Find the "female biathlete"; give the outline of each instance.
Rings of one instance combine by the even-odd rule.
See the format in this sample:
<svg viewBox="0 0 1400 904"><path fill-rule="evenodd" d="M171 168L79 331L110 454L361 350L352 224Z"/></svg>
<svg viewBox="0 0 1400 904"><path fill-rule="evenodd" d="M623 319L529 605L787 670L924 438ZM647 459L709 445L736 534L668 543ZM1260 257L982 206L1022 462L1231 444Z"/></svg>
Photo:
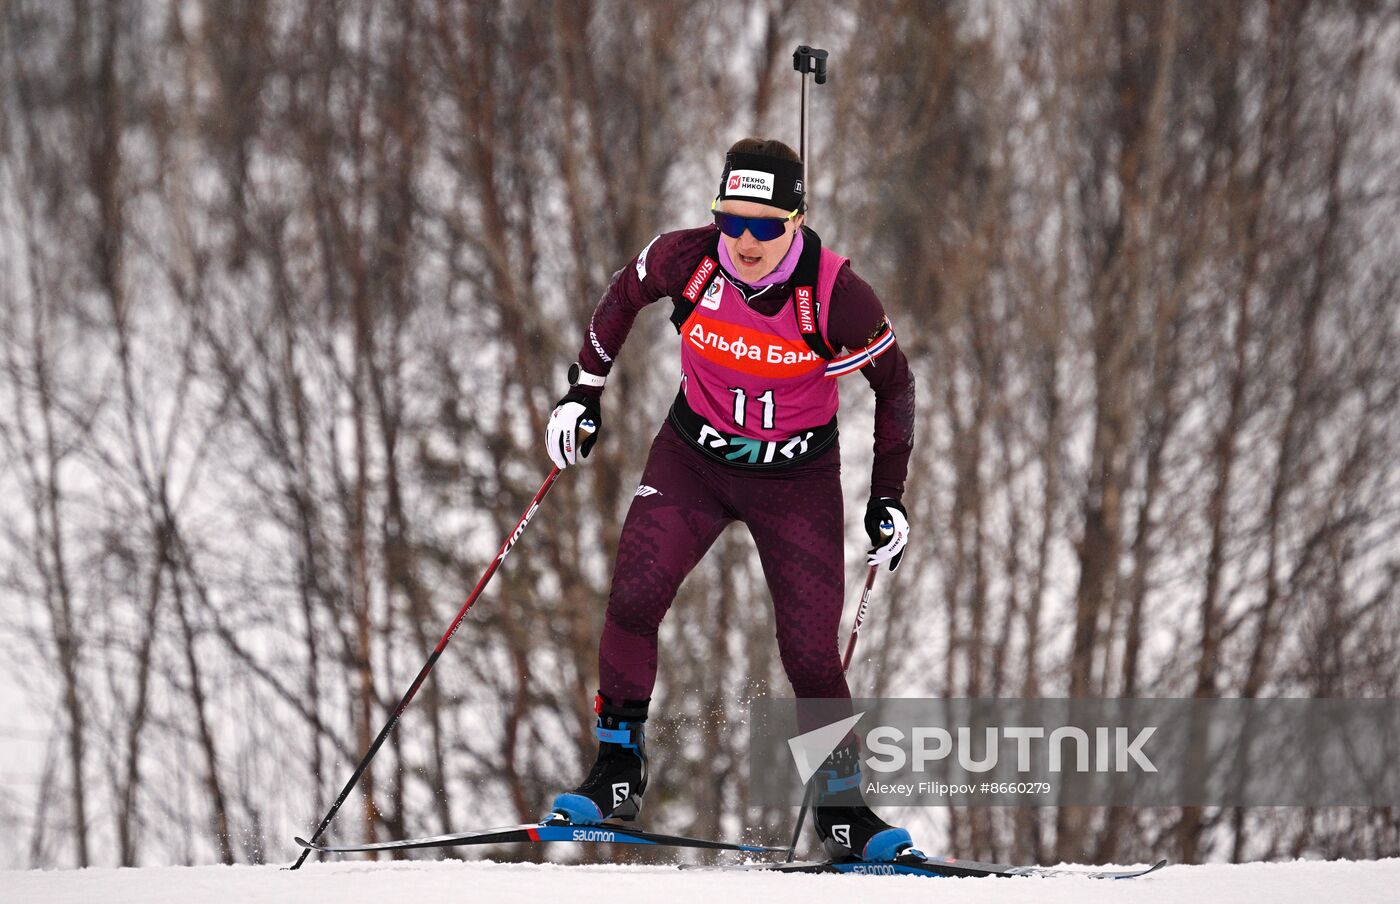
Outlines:
<svg viewBox="0 0 1400 904"><path fill-rule="evenodd" d="M850 700L837 639L844 598L843 508L837 435L838 377L859 371L876 393L874 464L865 524L872 542L868 562L897 568L910 531L901 500L914 431L914 381L878 298L843 257L823 247L816 233L804 226L804 169L797 153L777 140L744 139L727 153L712 225L658 235L616 276L594 311L565 395L549 417L548 454L561 469L588 455L601 427L600 397L609 372L641 308L669 296L681 341L681 388L655 440L622 532L599 651L600 690L595 700L599 756L584 782L554 800L552 812L579 825L636 820L649 777L643 730L656 677L658 628L682 581L728 524L742 520L753 536L773 602L781 661L797 697ZM831 856L885 860L912 846L909 832L880 820L861 798L859 748L853 735L830 756L816 778L813 824Z"/></svg>

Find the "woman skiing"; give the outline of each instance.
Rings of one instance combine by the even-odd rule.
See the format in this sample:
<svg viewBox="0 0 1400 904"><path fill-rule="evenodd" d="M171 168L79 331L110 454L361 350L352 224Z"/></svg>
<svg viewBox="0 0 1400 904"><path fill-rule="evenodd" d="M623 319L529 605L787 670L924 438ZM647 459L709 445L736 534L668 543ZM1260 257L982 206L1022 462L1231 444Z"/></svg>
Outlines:
<svg viewBox="0 0 1400 904"><path fill-rule="evenodd" d="M602 425L600 399L606 378L641 308L665 297L673 299L673 321L681 335L682 380L679 393L653 445L621 535L599 654L600 689L595 704L599 753L591 772L577 788L554 799L552 812L577 824L636 820L648 779L643 733L657 669L657 630L682 581L728 524L742 520L753 536L773 601L781 661L797 698L850 699L836 638L844 599L843 510L836 422L838 377L860 371L876 394L874 464L865 524L872 542L868 562L897 568L909 533L901 500L912 442L915 383L878 298L844 258L823 247L817 234L804 226L804 170L797 152L777 140L744 139L730 148L713 208L715 224L659 235L616 275L592 316L565 394L551 415L546 436L549 456L562 469L588 455ZM832 754L815 780L814 825L831 856L885 860L912 846L908 831L890 826L868 809L860 795L859 749L853 737Z"/></svg>

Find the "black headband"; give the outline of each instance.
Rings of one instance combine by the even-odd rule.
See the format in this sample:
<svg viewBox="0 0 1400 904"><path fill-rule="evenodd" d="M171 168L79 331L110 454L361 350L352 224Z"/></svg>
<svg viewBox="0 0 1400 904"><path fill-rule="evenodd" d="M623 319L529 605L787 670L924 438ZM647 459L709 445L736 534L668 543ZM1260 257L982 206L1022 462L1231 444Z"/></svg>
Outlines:
<svg viewBox="0 0 1400 904"><path fill-rule="evenodd" d="M727 155L717 200L744 200L774 206L786 211L801 210L805 193L803 167L802 163L761 155L731 152Z"/></svg>

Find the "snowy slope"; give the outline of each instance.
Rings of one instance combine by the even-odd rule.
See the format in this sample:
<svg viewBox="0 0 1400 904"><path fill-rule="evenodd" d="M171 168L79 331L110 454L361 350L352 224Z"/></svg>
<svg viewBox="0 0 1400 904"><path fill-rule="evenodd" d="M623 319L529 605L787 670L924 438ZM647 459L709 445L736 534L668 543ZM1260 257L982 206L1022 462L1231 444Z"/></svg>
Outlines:
<svg viewBox="0 0 1400 904"><path fill-rule="evenodd" d="M1117 882L1070 879L932 879L928 878L743 874L633 866L561 866L478 862L314 863L293 874L275 867L218 866L62 871L0 872L0 901L52 904L246 904L250 902L333 902L337 904L428 904L432 902L619 902L702 902L788 904L921 901L1017 904L1131 904L1142 901L1175 904L1358 902L1400 902L1400 858L1376 862L1355 862L1177 866L1142 879Z"/></svg>

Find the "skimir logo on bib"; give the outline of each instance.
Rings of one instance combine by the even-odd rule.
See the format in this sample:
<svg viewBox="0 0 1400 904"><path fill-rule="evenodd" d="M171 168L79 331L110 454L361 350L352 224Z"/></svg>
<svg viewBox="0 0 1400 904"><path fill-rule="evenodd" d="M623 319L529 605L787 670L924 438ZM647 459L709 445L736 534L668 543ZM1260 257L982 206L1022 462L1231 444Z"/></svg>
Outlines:
<svg viewBox="0 0 1400 904"><path fill-rule="evenodd" d="M800 329L805 333L811 333L816 331L816 325L811 287L803 287L796 288L795 297Z"/></svg>
<svg viewBox="0 0 1400 904"><path fill-rule="evenodd" d="M693 303L698 301L701 291L717 267L717 262L712 258L706 256L697 267L687 284L683 292L684 297Z"/></svg>

